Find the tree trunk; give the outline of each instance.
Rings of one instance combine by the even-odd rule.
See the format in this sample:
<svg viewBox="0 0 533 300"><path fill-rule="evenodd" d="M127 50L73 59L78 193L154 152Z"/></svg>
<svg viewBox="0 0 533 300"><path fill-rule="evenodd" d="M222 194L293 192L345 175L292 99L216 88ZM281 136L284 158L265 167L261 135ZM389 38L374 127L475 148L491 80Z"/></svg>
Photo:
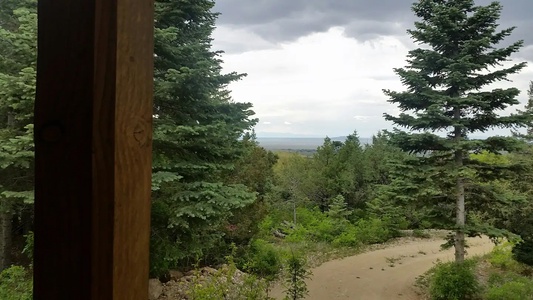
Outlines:
<svg viewBox="0 0 533 300"><path fill-rule="evenodd" d="M12 237L12 215L8 207L8 203L0 203L0 271L4 270L10 266L10 256ZM7 125L9 129L15 126L15 117L13 113L9 112L8 115Z"/></svg>
<svg viewBox="0 0 533 300"><path fill-rule="evenodd" d="M2 210L0 214L0 272L9 267L10 265L11 238L12 234L11 235L12 228L11 227L12 216L10 212Z"/></svg>
<svg viewBox="0 0 533 300"><path fill-rule="evenodd" d="M456 184L456 226L457 228L455 238L455 261L461 264L464 260L465 254L465 237L464 233L465 219L465 193L464 180L460 174L458 174ZM457 172L459 172L463 165L463 150L455 150L455 167ZM461 141L462 137L462 130L456 126L454 134L454 139L456 143L457 147ZM459 108L456 108L454 112L454 118L458 120L461 116L461 112Z"/></svg>
<svg viewBox="0 0 533 300"><path fill-rule="evenodd" d="M455 262L463 262L465 255L465 237L464 233L465 219L465 201L464 182L462 177L457 178L456 189L457 194L456 203L456 224L457 228L455 240ZM462 152L456 152L456 163L459 167L459 158L462 166Z"/></svg>

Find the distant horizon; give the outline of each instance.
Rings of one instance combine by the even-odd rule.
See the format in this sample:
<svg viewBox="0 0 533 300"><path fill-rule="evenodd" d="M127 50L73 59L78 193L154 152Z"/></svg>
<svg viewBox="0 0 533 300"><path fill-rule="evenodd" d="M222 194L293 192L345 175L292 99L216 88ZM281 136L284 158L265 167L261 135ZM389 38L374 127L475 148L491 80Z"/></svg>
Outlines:
<svg viewBox="0 0 533 300"><path fill-rule="evenodd" d="M291 138L298 139L306 139L304 138L313 139L323 139L327 137L332 139L341 138L345 138L350 134L342 135L305 135L301 134L283 133L256 133L256 137L262 139L293 139ZM499 133L479 135L469 135L469 137L477 139L482 138L487 138L493 136L509 136L512 134L510 133ZM362 136L360 134L358 138L369 139L376 135L377 133L367 136Z"/></svg>

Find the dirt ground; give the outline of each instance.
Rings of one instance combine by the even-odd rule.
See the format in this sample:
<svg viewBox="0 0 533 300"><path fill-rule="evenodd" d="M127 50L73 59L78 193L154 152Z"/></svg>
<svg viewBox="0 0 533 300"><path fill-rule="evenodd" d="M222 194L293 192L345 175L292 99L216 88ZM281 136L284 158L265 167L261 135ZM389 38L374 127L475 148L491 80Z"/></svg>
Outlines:
<svg viewBox="0 0 533 300"><path fill-rule="evenodd" d="M305 299L317 300L340 299L375 300L388 300L392 299L411 300L419 300L419 296L417 295L413 286L417 277L432 267L437 260L445 261L453 260L454 256L453 248L445 251L440 251L440 246L444 241L440 240L413 240L383 249L365 253L358 255L328 262L312 270L313 276L307 283L310 295ZM470 238L467 243L471 246L467 250L469 256L489 253L494 246L488 238ZM277 286L272 290L272 296L279 300L283 298L283 287Z"/></svg>

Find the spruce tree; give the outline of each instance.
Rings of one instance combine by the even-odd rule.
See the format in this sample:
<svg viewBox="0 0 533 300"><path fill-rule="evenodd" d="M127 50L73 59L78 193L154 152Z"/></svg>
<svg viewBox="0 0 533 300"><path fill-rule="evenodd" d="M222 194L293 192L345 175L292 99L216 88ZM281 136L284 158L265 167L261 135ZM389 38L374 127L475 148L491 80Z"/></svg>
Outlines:
<svg viewBox="0 0 533 300"><path fill-rule="evenodd" d="M26 223L28 219L21 216L21 212L32 212L34 179L33 172L34 153L33 148L33 106L35 94L37 31L37 0L7 0L0 3L0 271L11 264L9 254L12 250L11 245L13 231L12 224L16 221ZM17 213L22 217L13 218Z"/></svg>
<svg viewBox="0 0 533 300"><path fill-rule="evenodd" d="M419 0L411 8L420 20L414 24L416 29L407 30L415 42L424 46L408 52L407 67L394 69L406 88L405 92L384 90L390 102L399 106L401 112L397 117L386 113L384 118L409 131L395 129L394 142L405 151L418 153L418 158L424 165L431 166L434 172L445 171L448 178L453 179L455 204L455 260L462 263L465 253L465 232L473 230L466 225L465 190L469 188L470 179L484 170L496 171L492 167L470 159L468 154L485 150L491 152L510 151L517 150L518 142L512 137L496 136L485 139L472 139L473 134L486 132L495 128L516 128L525 126L532 117L528 114L500 115L501 111L518 103L519 90L515 88L485 90L493 83L506 80L509 75L517 73L525 67L526 63L518 63L511 66L502 65L524 44L521 40L506 46L497 45L512 33L514 27L501 30L497 29L502 7L500 3L494 2L486 6L476 6L473 0Z"/></svg>
<svg viewBox="0 0 533 300"><path fill-rule="evenodd" d="M168 269L194 263L196 259L209 260L210 250L222 241L220 226L231 216L232 212L254 202L256 198L254 192L244 185L232 182L228 174L246 151L240 136L255 124L256 120L252 118L251 104L234 102L229 95L228 84L243 77L243 74L222 72L220 52L212 50L211 35L215 27L216 13L212 12L214 0L160 0L155 2L155 73L153 163L152 231L151 251L153 275L158 275Z"/></svg>
<svg viewBox="0 0 533 300"><path fill-rule="evenodd" d="M533 81L530 81L528 92L528 101L525 107L527 113L533 114ZM527 136L529 141L533 141L533 124L528 124L527 132Z"/></svg>
<svg viewBox="0 0 533 300"><path fill-rule="evenodd" d="M513 131L513 135L524 140L530 144L533 142L533 121L527 125L527 129L525 133L520 133L516 131ZM527 102L525 106L525 110L521 111L522 113L529 114L533 114L533 81L530 81L529 88L527 92L528 98Z"/></svg>

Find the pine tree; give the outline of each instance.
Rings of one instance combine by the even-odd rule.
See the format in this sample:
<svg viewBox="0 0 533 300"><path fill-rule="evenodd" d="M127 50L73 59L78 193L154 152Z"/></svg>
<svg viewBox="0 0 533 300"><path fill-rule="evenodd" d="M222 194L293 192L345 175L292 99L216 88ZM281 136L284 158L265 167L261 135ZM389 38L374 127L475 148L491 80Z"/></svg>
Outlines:
<svg viewBox="0 0 533 300"><path fill-rule="evenodd" d="M10 263L8 255L11 249L13 215L25 208L31 211L33 200L33 163L34 159L33 144L33 106L35 94L36 64L37 18L36 9L37 1L33 0L17 1L8 0L0 3L0 149L0 271Z"/></svg>
<svg viewBox="0 0 533 300"><path fill-rule="evenodd" d="M359 137L355 130L352 134L348 135L338 152L337 162L338 175L338 183L340 186L340 191L346 200L350 208L362 208L368 199L368 172L365 162L364 152L360 142Z"/></svg>
<svg viewBox="0 0 533 300"><path fill-rule="evenodd" d="M326 137L322 145L318 147L316 152L313 157L313 166L315 170L315 187L312 199L322 212L327 211L331 199L339 194L342 194L342 188L345 184L346 178L342 178L343 170L342 164L339 164L339 151L343 145L343 143L339 141L335 141L328 137Z"/></svg>
<svg viewBox="0 0 533 300"><path fill-rule="evenodd" d="M528 101L525 107L527 113L533 114L533 81L530 81L528 92ZM529 124L527 130L528 141L533 141L533 124Z"/></svg>
<svg viewBox="0 0 533 300"><path fill-rule="evenodd" d="M152 228L152 273L155 275L181 263L193 263L196 258L208 259L210 250L222 240L220 226L235 210L255 202L256 196L245 185L234 183L224 175L233 169L245 150L240 137L256 123L252 118L251 104L234 102L230 97L227 87L229 83L240 79L245 75L236 73L222 74L220 52L211 50L211 38L217 14L210 12L215 2L208 0L185 0L181 1L161 0L155 3L155 74L153 167Z"/></svg>
<svg viewBox="0 0 533 300"><path fill-rule="evenodd" d="M519 90L514 88L482 90L492 83L504 80L511 74L517 73L526 66L524 62L507 67L503 66L510 56L521 48L524 42L518 41L506 47L497 48L498 44L511 34L515 27L499 30L497 22L500 16L502 7L497 1L485 6L476 6L473 0L419 0L411 7L420 21L415 22L415 29L407 31L417 43L425 46L408 52L407 67L394 69L407 89L400 92L384 90L390 102L398 105L402 113L397 116L385 114L385 118L400 127L408 129L410 133L395 129L394 140L405 151L419 153L419 158L423 163L436 169L446 170L446 174L453 179L456 216L455 225L455 258L458 263L464 261L465 234L467 230L465 204L465 190L469 187L470 179L478 173L494 167L470 160L468 153L486 150L492 152L517 150L518 143L514 138L497 136L484 139L471 139L472 134L487 131L494 128L514 128L526 126L532 116L526 114L498 115L501 110L520 103L517 98ZM436 133L446 133L445 137Z"/></svg>
<svg viewBox="0 0 533 300"><path fill-rule="evenodd" d="M532 122L528 124L527 129L525 134L522 134L516 131L513 131L513 135L524 140L530 144L533 142L533 122ZM527 92L528 98L528 100L525 106L525 110L521 111L522 113L529 114L533 114L533 81L530 81L529 88Z"/></svg>

